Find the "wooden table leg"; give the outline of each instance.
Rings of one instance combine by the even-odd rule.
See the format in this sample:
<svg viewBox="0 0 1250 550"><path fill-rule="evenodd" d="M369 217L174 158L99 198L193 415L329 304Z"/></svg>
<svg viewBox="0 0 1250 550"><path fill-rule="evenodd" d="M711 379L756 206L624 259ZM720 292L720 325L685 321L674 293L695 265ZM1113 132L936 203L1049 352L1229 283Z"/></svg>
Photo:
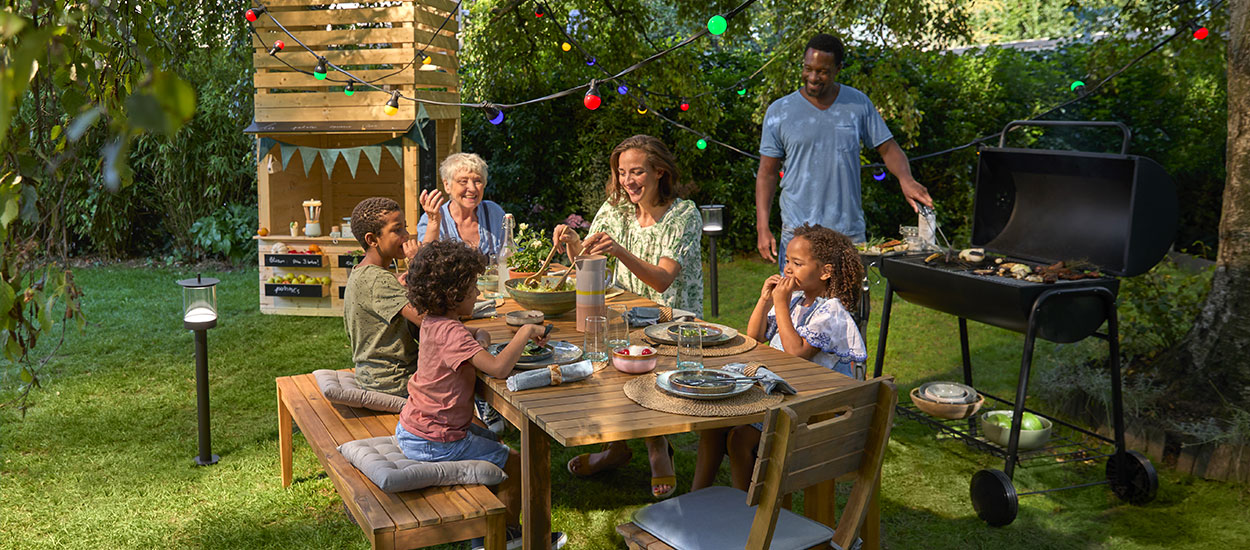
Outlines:
<svg viewBox="0 0 1250 550"><path fill-rule="evenodd" d="M804 490L804 516L836 529L836 483L833 479L810 486Z"/></svg>
<svg viewBox="0 0 1250 550"><path fill-rule="evenodd" d="M282 390L280 385L277 390L279 434L279 456L282 486L287 487L293 482L292 455L292 417L290 412L283 401Z"/></svg>
<svg viewBox="0 0 1250 550"><path fill-rule="evenodd" d="M531 420L525 419L521 428L521 482L523 541L525 550L546 550L550 548L551 528L551 496L550 441L546 433Z"/></svg>

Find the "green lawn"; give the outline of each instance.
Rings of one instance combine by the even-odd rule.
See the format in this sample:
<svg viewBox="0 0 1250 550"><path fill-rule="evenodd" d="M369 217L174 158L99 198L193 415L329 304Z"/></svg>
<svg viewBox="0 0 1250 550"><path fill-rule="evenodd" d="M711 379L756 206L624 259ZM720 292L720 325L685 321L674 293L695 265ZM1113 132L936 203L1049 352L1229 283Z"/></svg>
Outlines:
<svg viewBox="0 0 1250 550"><path fill-rule="evenodd" d="M256 270L217 274L222 323L209 332L214 451L223 458L215 467L195 468L196 422L192 339L180 323L181 291L173 282L189 274L183 270L107 268L78 269L90 325L84 334L71 334L24 420L10 406L0 409L0 548L73 547L366 548L364 538L343 512L341 501L298 434L295 447L296 484L283 490L278 476L274 377L350 365L342 319L265 316L258 313ZM1246 488L1162 472L1158 499L1142 508L1120 504L1105 486L1023 497L1018 520L1004 529L988 528L975 517L968 499L968 479L977 469L1003 465L954 441L936 439L927 428L900 419L893 433L883 473L882 511L884 539L889 548L1240 548L1250 545L1250 518ZM589 480L571 480L562 464L578 450L553 447L554 526L569 533L572 549L621 548L613 527L650 500L645 454L639 445L630 466ZM925 380L960 378L956 323L953 318L896 301L886 371L897 377L901 394ZM1013 392L1022 336L976 324L970 328L977 387L999 395ZM712 320L743 327L762 281L775 268L747 258L721 265L721 316ZM1041 489L1100 478L1103 465L1030 468L1017 472L1018 490ZM675 436L680 483L687 489L694 462L695 435ZM882 286L878 284L868 350L873 355ZM12 375L0 381L11 393ZM1038 356L1049 354L1050 346L1040 346Z"/></svg>

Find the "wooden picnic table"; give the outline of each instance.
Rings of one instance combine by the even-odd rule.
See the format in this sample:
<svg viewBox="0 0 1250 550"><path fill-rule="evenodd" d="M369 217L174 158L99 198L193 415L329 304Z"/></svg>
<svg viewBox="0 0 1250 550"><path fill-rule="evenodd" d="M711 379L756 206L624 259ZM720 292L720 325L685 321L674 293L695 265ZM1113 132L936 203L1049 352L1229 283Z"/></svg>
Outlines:
<svg viewBox="0 0 1250 550"><path fill-rule="evenodd" d="M551 485L550 440L566 447L683 433L762 421L765 413L727 417L702 417L673 414L649 409L637 404L624 394L623 385L638 375L624 374L609 365L586 380L560 385L516 392L509 392L504 381L478 372L479 389L489 404L521 431L522 508L524 548L528 550L546 550L550 544L551 520ZM716 367L734 362L760 361L792 385L802 395L864 383L808 361L771 348L764 342L751 351L726 357L704 357L705 366ZM805 511L807 516L835 528L834 482L828 482L805 490ZM514 300L508 299L498 309L499 316L466 322L469 327L487 328L494 342L507 342L513 335L502 318L505 313L522 309ZM583 334L575 329L574 311L546 320L555 325L550 340L566 340L579 346L583 344ZM879 548L879 519L876 496L861 534L867 550ZM607 300L607 305L656 306L655 302L627 292ZM661 356L656 371L675 369L676 358ZM555 475L564 474L563 467Z"/></svg>

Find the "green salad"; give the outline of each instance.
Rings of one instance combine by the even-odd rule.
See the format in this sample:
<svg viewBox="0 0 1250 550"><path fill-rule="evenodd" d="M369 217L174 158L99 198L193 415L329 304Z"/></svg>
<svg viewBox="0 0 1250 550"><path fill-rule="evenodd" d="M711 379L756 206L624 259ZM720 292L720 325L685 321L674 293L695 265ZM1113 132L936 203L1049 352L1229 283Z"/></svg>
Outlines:
<svg viewBox="0 0 1250 550"><path fill-rule="evenodd" d="M529 292L551 292L572 291L576 289L574 280L565 280L558 289L553 282L546 281L536 284L527 284L523 282L517 285L518 290Z"/></svg>

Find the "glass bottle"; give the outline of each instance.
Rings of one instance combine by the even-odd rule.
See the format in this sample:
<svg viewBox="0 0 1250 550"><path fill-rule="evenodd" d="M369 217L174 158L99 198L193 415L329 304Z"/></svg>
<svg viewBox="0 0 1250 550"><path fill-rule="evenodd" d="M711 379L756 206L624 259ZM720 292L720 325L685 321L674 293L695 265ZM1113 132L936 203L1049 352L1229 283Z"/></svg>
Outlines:
<svg viewBox="0 0 1250 550"><path fill-rule="evenodd" d="M514 230L515 222L512 214L508 213L504 214L503 227L505 235L503 244L496 256L496 265L498 276L498 292L501 298L508 296L507 289L504 283L509 279L508 265L510 256L514 254L516 250L516 245L514 241Z"/></svg>

